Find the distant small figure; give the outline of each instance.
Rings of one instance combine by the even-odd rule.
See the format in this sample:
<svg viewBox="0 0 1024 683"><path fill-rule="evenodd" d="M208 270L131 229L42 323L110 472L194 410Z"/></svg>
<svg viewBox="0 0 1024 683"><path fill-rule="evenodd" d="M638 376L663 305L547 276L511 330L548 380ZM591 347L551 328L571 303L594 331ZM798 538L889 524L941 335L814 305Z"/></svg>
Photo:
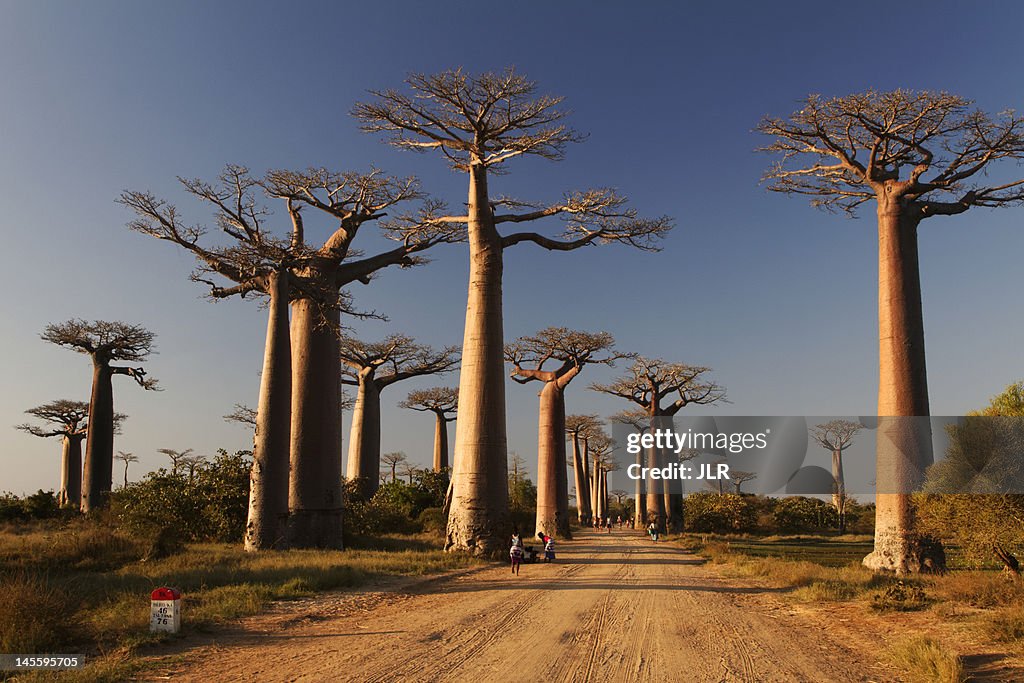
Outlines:
<svg viewBox="0 0 1024 683"><path fill-rule="evenodd" d="M623 524L623 520L620 514L616 519L616 523L619 528L622 528Z"/></svg>
<svg viewBox="0 0 1024 683"><path fill-rule="evenodd" d="M554 539L550 536L542 532L538 532L538 538L544 542L544 560L546 563L555 560Z"/></svg>
<svg viewBox="0 0 1024 683"><path fill-rule="evenodd" d="M605 521L605 526L608 534L609 533L610 534L612 530L612 521L610 517L607 517Z"/></svg>
<svg viewBox="0 0 1024 683"><path fill-rule="evenodd" d="M512 545L515 546L524 547L518 529L513 529L511 540Z"/></svg>
<svg viewBox="0 0 1024 683"><path fill-rule="evenodd" d="M652 521L648 527L648 532L654 542L658 542L659 538L659 533L657 525L655 521Z"/></svg>

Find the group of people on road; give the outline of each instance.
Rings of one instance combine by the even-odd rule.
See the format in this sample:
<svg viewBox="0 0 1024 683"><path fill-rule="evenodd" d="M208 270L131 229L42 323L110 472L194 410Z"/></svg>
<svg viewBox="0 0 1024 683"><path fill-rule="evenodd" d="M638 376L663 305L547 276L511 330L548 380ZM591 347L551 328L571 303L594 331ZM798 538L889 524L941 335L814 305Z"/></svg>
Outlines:
<svg viewBox="0 0 1024 683"><path fill-rule="evenodd" d="M523 544L521 536L518 530L514 528L511 539L511 547L509 552L511 563L511 572L518 577L520 568L527 551ZM543 554L544 562L550 562L555 560L555 548L554 539L549 535L543 532L538 532L537 537L544 545Z"/></svg>

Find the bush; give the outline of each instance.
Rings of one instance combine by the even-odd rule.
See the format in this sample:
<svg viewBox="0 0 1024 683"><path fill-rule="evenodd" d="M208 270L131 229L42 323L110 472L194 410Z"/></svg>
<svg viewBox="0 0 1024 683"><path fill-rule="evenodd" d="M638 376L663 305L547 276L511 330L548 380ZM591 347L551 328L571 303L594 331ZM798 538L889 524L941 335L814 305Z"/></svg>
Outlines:
<svg viewBox="0 0 1024 683"><path fill-rule="evenodd" d="M423 531L434 534L444 534L446 530L446 518L443 513L443 509L438 507L431 507L423 510L420 514L418 520Z"/></svg>
<svg viewBox="0 0 1024 683"><path fill-rule="evenodd" d="M0 494L0 522L21 522L38 519L48 519L61 516L61 510L53 491L45 491L41 489L34 494L21 498L9 492Z"/></svg>
<svg viewBox="0 0 1024 683"><path fill-rule="evenodd" d="M162 556L180 549L182 543L188 541L212 541L233 542L242 539L248 512L249 472L251 464L246 457L250 452L241 451L232 455L222 450L215 460L197 469L191 481L186 475L161 469L148 474L143 480L112 493L112 506L120 527L134 536L154 540L153 556Z"/></svg>
<svg viewBox="0 0 1024 683"><path fill-rule="evenodd" d="M756 531L757 514L756 503L750 497L733 494L720 494L708 492L697 492L686 497L684 518L687 530L703 533L742 533Z"/></svg>
<svg viewBox="0 0 1024 683"><path fill-rule="evenodd" d="M794 496L781 499L775 503L773 514L773 522L778 530L789 532L811 532L826 529L838 528L839 522L837 511L831 504L816 498Z"/></svg>
<svg viewBox="0 0 1024 683"><path fill-rule="evenodd" d="M984 631L993 640L1000 642L1018 642L1024 639L1024 610L1019 606L999 609L991 614L986 616L983 622Z"/></svg>
<svg viewBox="0 0 1024 683"><path fill-rule="evenodd" d="M891 611L912 611L921 609L928 604L928 599L922 587L917 585L900 580L872 596L871 607L876 610L884 612Z"/></svg>

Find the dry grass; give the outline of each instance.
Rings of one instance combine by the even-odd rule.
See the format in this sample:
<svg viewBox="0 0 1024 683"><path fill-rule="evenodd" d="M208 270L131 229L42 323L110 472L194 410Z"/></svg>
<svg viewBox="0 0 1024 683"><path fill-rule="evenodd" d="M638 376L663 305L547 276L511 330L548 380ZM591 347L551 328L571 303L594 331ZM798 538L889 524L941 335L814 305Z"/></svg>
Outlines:
<svg viewBox="0 0 1024 683"><path fill-rule="evenodd" d="M1010 607L1005 607L984 615L981 620L981 626L985 634L994 641L1008 643L1018 643L1024 640L1024 607L1018 605Z"/></svg>
<svg viewBox="0 0 1024 683"><path fill-rule="evenodd" d="M0 582L0 653L35 653L53 651L69 636L65 615L67 606L73 603L71 596L50 584L45 578L30 574L18 574Z"/></svg>
<svg viewBox="0 0 1024 683"><path fill-rule="evenodd" d="M893 663L905 674L905 679L910 683L962 683L967 680L962 659L957 655L946 651L941 644L929 637L915 636L897 642L890 646L888 654Z"/></svg>

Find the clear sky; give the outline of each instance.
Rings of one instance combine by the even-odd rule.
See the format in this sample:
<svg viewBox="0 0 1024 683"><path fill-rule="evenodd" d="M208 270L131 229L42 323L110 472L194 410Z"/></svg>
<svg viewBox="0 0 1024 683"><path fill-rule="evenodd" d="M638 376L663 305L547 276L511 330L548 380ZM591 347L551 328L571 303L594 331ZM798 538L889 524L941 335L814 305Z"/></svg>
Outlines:
<svg viewBox="0 0 1024 683"><path fill-rule="evenodd" d="M255 405L266 317L253 301L205 302L202 287L186 280L193 260L171 245L127 231L128 213L113 201L122 189L147 189L176 202L193 222L208 220L205 209L182 198L175 176L213 178L229 161L262 170L319 166L419 175L426 190L458 207L465 199L466 181L435 157L396 150L359 131L348 111L371 88L398 87L406 74L462 66L473 72L515 66L548 93L565 95L573 126L590 135L561 162L514 161L492 191L535 200L555 200L562 189L613 185L646 214L675 216L678 226L658 255L612 246L552 255L523 244L506 254L505 327L508 339L551 325L611 331L622 349L712 367L732 402L720 411L737 415L856 415L874 412L877 379L875 226L872 213L857 221L816 211L800 198L768 194L758 180L770 159L753 151L762 141L751 131L763 114L790 114L807 93L842 95L870 88L945 89L973 99L988 110L1024 109L1024 46L1019 39L1024 3L992 2L968 10L955 3L749 3L445 2L282 3L278 2L0 2L0 292L0 377L0 489L20 493L57 485L59 444L14 431L25 409L56 398L89 398L89 359L39 340L44 325L74 317L123 320L145 325L158 335L159 352L147 366L166 390L146 393L125 378L115 378L115 408L130 415L115 446L141 457L132 477L167 463L157 448L194 448L199 454L250 446L250 434L220 418L238 401ZM1024 306L1018 292L1024 218L1024 207L929 220L921 230L921 252L931 400L934 414L957 414L979 406L1006 384L1024 376ZM386 313L391 321L357 323L356 332L370 339L401 331L436 345L461 343L467 272L465 246L439 248L426 268L390 272L354 293L360 306ZM422 465L430 460L431 417L394 407L410 389L458 381L454 376L392 386L384 394L383 449L404 451ZM536 446L536 390L509 383L509 445L532 462ZM614 369L590 368L568 390L568 411L610 414L626 406L585 389L590 382L609 379Z"/></svg>

